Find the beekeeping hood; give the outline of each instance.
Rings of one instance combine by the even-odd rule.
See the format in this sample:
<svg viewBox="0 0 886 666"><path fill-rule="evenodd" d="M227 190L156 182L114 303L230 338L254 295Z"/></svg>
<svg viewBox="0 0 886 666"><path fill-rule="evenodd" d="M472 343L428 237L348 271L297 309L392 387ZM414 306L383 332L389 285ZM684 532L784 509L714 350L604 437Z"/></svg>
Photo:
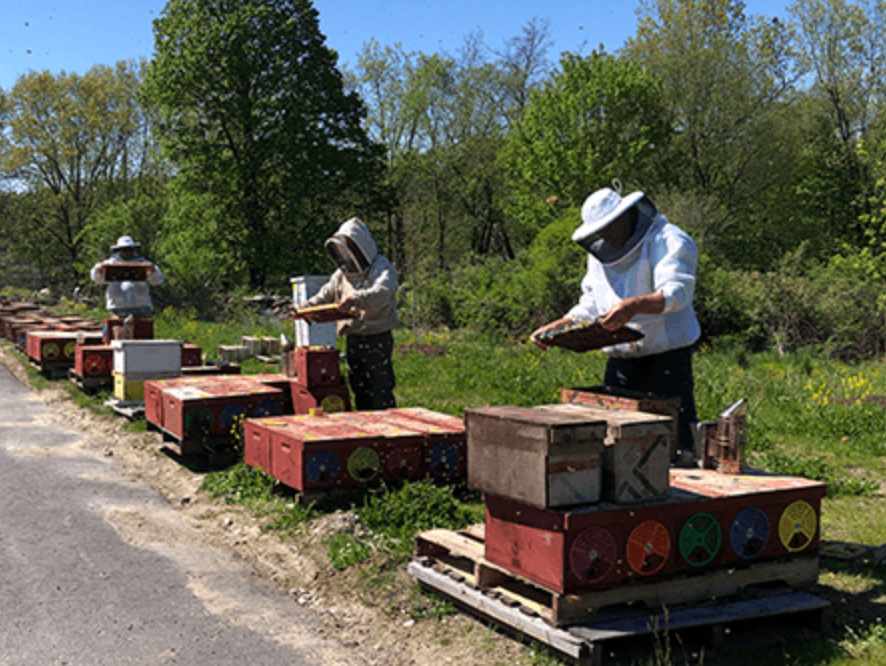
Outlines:
<svg viewBox="0 0 886 666"><path fill-rule="evenodd" d="M364 275L377 255L377 246L367 226L359 219L355 217L343 223L335 234L325 242L325 246L328 253L346 276L352 278Z"/></svg>
<svg viewBox="0 0 886 666"><path fill-rule="evenodd" d="M605 188L593 194L586 201L582 209L582 223L572 235L572 239L603 264L612 264L622 259L638 246L650 229L658 214L658 210L651 200L642 192L635 192L623 198L618 193ZM630 236L623 246L617 246L605 241L599 234L602 229L614 222L624 213L631 210L635 213L633 219L634 225Z"/></svg>

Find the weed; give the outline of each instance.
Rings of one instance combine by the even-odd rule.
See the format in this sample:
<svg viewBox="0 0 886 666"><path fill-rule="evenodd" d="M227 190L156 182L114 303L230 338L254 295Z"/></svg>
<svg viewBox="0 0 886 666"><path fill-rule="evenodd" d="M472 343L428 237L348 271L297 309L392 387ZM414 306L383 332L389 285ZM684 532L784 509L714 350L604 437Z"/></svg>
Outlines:
<svg viewBox="0 0 886 666"><path fill-rule="evenodd" d="M451 601L430 590L424 592L419 585L415 585L410 588L410 607L409 614L411 618L417 621L426 619L439 620L445 617L457 614L457 609Z"/></svg>
<svg viewBox="0 0 886 666"><path fill-rule="evenodd" d="M528 647L528 663L534 666L551 666L563 663L557 652L547 645L533 640Z"/></svg>
<svg viewBox="0 0 886 666"><path fill-rule="evenodd" d="M385 486L367 495L363 506L357 512L363 525L373 531L389 537L393 549L402 552L411 552L415 535L420 532L435 528L458 529L482 520L482 515L458 500L451 486L439 486L427 480L404 483L400 488L390 489Z"/></svg>
<svg viewBox="0 0 886 666"><path fill-rule="evenodd" d="M241 462L225 470L210 473L204 479L199 489L209 493L214 497L224 497L227 503L251 504L262 501L266 502L272 500L272 490L275 482L273 478L261 470L247 466L245 463Z"/></svg>
<svg viewBox="0 0 886 666"><path fill-rule="evenodd" d="M882 657L886 648L886 626L878 622L860 627L858 631L854 630L850 627L845 628L850 638L840 641L840 646L854 659L861 659L876 653Z"/></svg>
<svg viewBox="0 0 886 666"><path fill-rule="evenodd" d="M369 559L373 551L372 547L365 541L352 534L344 533L339 533L330 538L327 544L331 563L334 568L341 570L364 562Z"/></svg>
<svg viewBox="0 0 886 666"><path fill-rule="evenodd" d="M290 503L284 505L268 523L264 526L263 531L277 531L281 533L281 537L292 535L297 529L314 518L318 515L313 502L306 506L294 503Z"/></svg>

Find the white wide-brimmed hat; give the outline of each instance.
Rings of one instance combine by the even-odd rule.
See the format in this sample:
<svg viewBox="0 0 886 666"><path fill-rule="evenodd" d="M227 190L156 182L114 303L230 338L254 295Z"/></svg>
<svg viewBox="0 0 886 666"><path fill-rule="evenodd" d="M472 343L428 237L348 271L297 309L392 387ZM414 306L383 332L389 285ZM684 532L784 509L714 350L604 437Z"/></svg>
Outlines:
<svg viewBox="0 0 886 666"><path fill-rule="evenodd" d="M111 251L117 251L123 249L130 248L134 250L140 249L141 245L128 236L122 236L117 239L116 244L111 247Z"/></svg>
<svg viewBox="0 0 886 666"><path fill-rule="evenodd" d="M572 240L579 242L600 231L637 203L644 197L644 193L639 191L634 192L624 197L620 195L620 186L618 191L608 188L603 188L590 195L583 204L581 211L582 224L572 233Z"/></svg>

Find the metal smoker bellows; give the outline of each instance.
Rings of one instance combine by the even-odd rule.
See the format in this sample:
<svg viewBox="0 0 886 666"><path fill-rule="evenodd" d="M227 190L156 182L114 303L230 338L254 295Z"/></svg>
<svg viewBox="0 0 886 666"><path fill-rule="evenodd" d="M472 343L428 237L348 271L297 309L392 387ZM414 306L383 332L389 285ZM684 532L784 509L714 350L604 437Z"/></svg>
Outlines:
<svg viewBox="0 0 886 666"><path fill-rule="evenodd" d="M747 402L743 397L721 413L717 421L705 421L697 424L697 450L701 453L702 467L706 469L713 469L726 474L740 474L741 464L747 439Z"/></svg>

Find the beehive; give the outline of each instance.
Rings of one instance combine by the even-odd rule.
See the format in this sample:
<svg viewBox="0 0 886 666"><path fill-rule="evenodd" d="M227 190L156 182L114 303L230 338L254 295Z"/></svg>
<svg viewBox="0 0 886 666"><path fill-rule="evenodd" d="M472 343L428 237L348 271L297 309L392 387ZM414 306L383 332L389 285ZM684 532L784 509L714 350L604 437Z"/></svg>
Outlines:
<svg viewBox="0 0 886 666"><path fill-rule="evenodd" d="M378 482L382 476L382 452L385 438L378 431L331 419L295 415L273 420L264 419L262 424L269 432L270 470L274 478L297 490L316 490ZM255 420L249 420L246 427L252 430L255 426ZM250 435L246 442L255 441Z"/></svg>
<svg viewBox="0 0 886 666"><path fill-rule="evenodd" d="M551 590L565 593L609 588L631 582L639 582L689 574L811 554L818 551L821 500L827 490L825 484L805 479L773 475L753 469L742 475L722 475L712 470L676 470L671 470L671 493L668 498L631 507L604 502L570 510L540 509L515 500L492 495L486 495L485 556L488 561Z"/></svg>
<svg viewBox="0 0 886 666"><path fill-rule="evenodd" d="M678 426L681 404L681 399L677 397L664 398L647 392L635 391L619 387L599 386L561 389L561 403L583 404L614 409L644 412L672 417L671 452L671 459L675 458L676 450L678 443Z"/></svg>
<svg viewBox="0 0 886 666"><path fill-rule="evenodd" d="M339 351L334 348L325 347L321 348L301 347L295 347L296 374L299 383L309 388L337 386L342 383L342 377L340 367Z"/></svg>
<svg viewBox="0 0 886 666"><path fill-rule="evenodd" d="M182 363L182 342L177 340L114 340L111 344L114 351L114 372L123 376L128 381L134 381L180 375Z"/></svg>
<svg viewBox="0 0 886 666"><path fill-rule="evenodd" d="M304 385L299 381L292 381L291 386L291 395L293 411L297 415L309 414L313 411L319 409L326 413L332 413L346 411L350 411L351 407L350 395L348 387L342 384L338 385L310 388Z"/></svg>
<svg viewBox="0 0 886 666"><path fill-rule="evenodd" d="M673 418L649 413L618 409L610 409L582 404L543 405L537 409L559 413L581 413L587 418L603 420L607 425L602 457L603 483L601 498L611 502L633 504L666 497L669 491L670 443L673 430Z"/></svg>
<svg viewBox="0 0 886 666"><path fill-rule="evenodd" d="M322 323L312 323L302 320L295 320L295 347L323 346L336 347L336 326L334 322ZM291 279L293 291L293 304L297 307L302 305L317 293L327 280L329 276L302 276Z"/></svg>
<svg viewBox="0 0 886 666"><path fill-rule="evenodd" d="M194 377L182 378L160 388L162 406L151 410L162 415L162 428L180 440L204 437L231 437L233 425L241 418L276 416L282 414L287 403L287 399L282 390L259 382L246 375L219 375L208 377Z"/></svg>
<svg viewBox="0 0 886 666"><path fill-rule="evenodd" d="M153 340L154 334L153 319L149 317L138 317L134 319L133 338L137 340ZM112 341L118 337L118 330L122 330L124 322L124 318L114 317L105 319L102 321L102 331L104 344L110 345Z"/></svg>
<svg viewBox="0 0 886 666"><path fill-rule="evenodd" d="M408 427L419 429L422 433L425 451L424 463L427 475L431 478L440 481L448 481L467 478L468 462L465 424L463 419L420 407L412 408L395 408L384 410L387 420Z"/></svg>
<svg viewBox="0 0 886 666"><path fill-rule="evenodd" d="M111 377L113 372L113 348L106 345L78 345L75 350L75 360L74 367L76 375L85 378Z"/></svg>
<svg viewBox="0 0 886 666"><path fill-rule="evenodd" d="M565 413L532 408L504 406L465 410L468 457L468 483L472 488L521 501L540 508L558 507L597 502L600 497L602 481L601 458L608 423L603 419L583 412Z"/></svg>

